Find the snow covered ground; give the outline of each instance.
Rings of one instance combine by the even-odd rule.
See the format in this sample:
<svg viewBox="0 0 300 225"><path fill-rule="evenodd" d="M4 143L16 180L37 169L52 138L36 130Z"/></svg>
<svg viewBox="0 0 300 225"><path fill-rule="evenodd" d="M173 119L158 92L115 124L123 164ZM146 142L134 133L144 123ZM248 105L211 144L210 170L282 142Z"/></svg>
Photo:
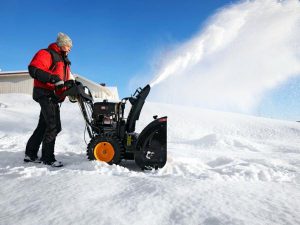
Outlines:
<svg viewBox="0 0 300 225"><path fill-rule="evenodd" d="M168 116L168 160L165 167L156 171L141 172L130 160L119 166L109 166L104 163L86 160L86 144L83 137L84 123L77 104L64 103L61 108L63 131L58 135L56 148L57 158L65 163L65 167L57 169L42 165L23 163L25 145L37 123L39 107L28 95L12 94L0 95L0 224L7 225L28 224L32 225L49 224L90 224L141 224L145 225L184 224L201 224L208 225L231 224L283 224L300 224L300 124L295 122L282 121L173 105L160 104L147 102L145 105L137 125L138 133L151 120L153 115Z"/></svg>

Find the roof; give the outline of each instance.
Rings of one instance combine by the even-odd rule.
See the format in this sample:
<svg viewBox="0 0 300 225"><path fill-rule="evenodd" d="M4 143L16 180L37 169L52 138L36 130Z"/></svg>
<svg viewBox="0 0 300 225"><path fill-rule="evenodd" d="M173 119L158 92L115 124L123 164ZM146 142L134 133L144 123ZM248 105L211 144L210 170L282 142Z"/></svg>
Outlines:
<svg viewBox="0 0 300 225"><path fill-rule="evenodd" d="M27 75L29 74L27 70L23 70L25 71L0 71L0 76L22 76Z"/></svg>

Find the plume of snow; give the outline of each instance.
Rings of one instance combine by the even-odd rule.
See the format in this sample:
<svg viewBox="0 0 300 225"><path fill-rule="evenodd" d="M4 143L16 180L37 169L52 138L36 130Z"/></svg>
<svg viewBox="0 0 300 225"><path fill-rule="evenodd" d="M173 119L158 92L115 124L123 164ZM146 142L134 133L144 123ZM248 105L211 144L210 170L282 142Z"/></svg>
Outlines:
<svg viewBox="0 0 300 225"><path fill-rule="evenodd" d="M275 0L257 0L253 1L245 1L223 8L208 20L206 26L195 36L164 56L151 84L153 90L151 94L152 100L170 103L182 103L217 109L244 112L251 112L257 105L264 94L269 90L276 87L293 76L300 75L300 2L296 0L279 1Z"/></svg>

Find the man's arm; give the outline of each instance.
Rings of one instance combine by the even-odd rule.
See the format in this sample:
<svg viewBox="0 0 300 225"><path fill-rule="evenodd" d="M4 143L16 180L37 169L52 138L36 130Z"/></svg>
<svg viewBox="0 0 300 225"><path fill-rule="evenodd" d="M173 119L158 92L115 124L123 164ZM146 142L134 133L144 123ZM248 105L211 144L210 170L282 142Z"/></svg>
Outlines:
<svg viewBox="0 0 300 225"><path fill-rule="evenodd" d="M55 84L61 81L61 79L56 75L52 74L50 70L49 69L52 64L52 57L50 53L45 50L40 50L34 57L28 67L28 69L30 76L44 83L50 83Z"/></svg>

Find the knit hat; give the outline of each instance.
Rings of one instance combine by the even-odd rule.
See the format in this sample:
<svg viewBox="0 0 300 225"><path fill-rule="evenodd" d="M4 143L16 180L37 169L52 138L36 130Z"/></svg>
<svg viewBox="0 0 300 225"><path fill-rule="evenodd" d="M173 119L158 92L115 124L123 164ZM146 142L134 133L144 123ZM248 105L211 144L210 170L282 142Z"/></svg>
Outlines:
<svg viewBox="0 0 300 225"><path fill-rule="evenodd" d="M57 38L56 42L59 47L66 46L72 47L72 41L69 36L61 32L59 32Z"/></svg>

